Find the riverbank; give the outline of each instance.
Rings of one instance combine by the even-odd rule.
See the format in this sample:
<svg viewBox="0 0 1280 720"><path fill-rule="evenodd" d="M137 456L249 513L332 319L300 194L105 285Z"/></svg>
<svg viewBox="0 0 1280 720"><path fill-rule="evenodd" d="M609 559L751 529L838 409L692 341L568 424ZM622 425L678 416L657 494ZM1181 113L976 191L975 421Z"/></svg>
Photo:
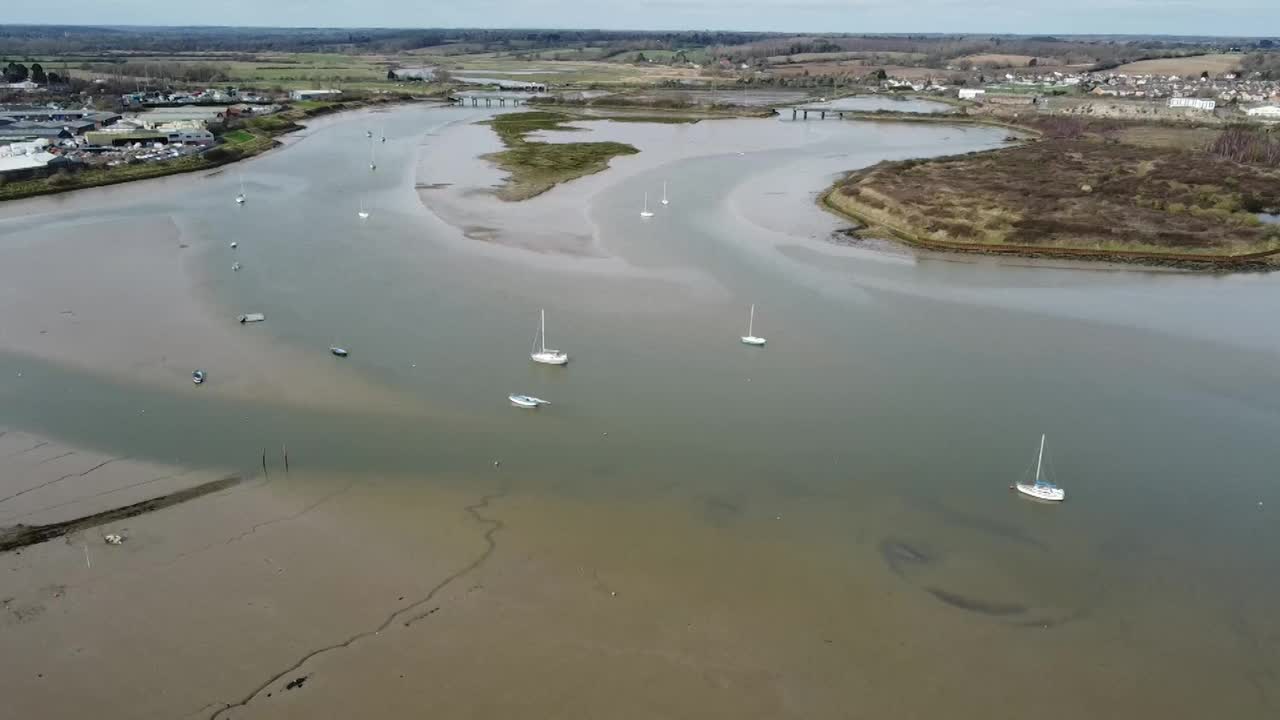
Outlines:
<svg viewBox="0 0 1280 720"><path fill-rule="evenodd" d="M821 196L822 206L862 225L862 232L885 234L911 244L935 250L1038 256L1054 256L1200 268L1269 268L1280 249L1280 230L1260 223L1256 213L1280 203L1280 174L1264 167L1231 162L1205 152L1093 140L1059 138L973 155L884 163L849 174ZM1045 167L1054 167L1052 176L1041 175Z"/></svg>
<svg viewBox="0 0 1280 720"><path fill-rule="evenodd" d="M213 169L257 156L278 146L277 137L300 130L304 120L342 112L422 100L408 95L402 96L334 102L303 102L275 114L246 120L242 126L229 130L223 137L223 142L197 155L167 161L111 167L89 168L76 173L59 173L46 178L0 183L0 202L56 194Z"/></svg>

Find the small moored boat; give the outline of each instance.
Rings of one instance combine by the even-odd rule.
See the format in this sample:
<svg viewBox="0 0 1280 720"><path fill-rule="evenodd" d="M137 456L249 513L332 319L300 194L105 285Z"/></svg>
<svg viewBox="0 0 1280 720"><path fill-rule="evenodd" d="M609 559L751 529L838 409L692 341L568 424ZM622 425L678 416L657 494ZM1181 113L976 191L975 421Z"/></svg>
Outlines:
<svg viewBox="0 0 1280 720"><path fill-rule="evenodd" d="M750 309L748 335L740 337L743 344L754 346L764 346L767 342L765 338L753 335L754 313L754 303Z"/></svg>
<svg viewBox="0 0 1280 720"><path fill-rule="evenodd" d="M206 376L205 371L198 369L192 372L192 380L194 384L198 385L202 384L205 380Z"/></svg>
<svg viewBox="0 0 1280 720"><path fill-rule="evenodd" d="M535 339L530 357L534 362L551 365L562 366L568 363L568 356L565 352L547 347L545 333L545 309L540 314L541 320L538 335ZM541 349L539 349L539 338L541 342Z"/></svg>
<svg viewBox="0 0 1280 720"><path fill-rule="evenodd" d="M329 348L331 353L335 356L340 357L346 357L349 355L349 351L341 347L333 346Z"/></svg>
<svg viewBox="0 0 1280 720"><path fill-rule="evenodd" d="M247 313L239 316L238 320L241 324L263 322L265 319L265 314L261 313Z"/></svg>
<svg viewBox="0 0 1280 720"><path fill-rule="evenodd" d="M549 401L531 396L519 394L512 394L508 396L510 401L516 407L535 409L540 406L550 404Z"/></svg>
<svg viewBox="0 0 1280 720"><path fill-rule="evenodd" d="M1036 469L1034 483L1018 483L1014 486L1019 493L1040 500L1052 502L1062 502L1065 498L1065 491L1042 476L1042 470L1044 455L1045 435L1042 434L1038 457L1036 463Z"/></svg>

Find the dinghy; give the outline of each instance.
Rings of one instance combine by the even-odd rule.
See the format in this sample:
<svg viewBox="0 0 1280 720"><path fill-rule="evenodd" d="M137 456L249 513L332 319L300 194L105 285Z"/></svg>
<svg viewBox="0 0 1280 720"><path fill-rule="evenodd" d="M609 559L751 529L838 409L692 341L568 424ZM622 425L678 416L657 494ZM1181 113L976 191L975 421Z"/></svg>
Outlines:
<svg viewBox="0 0 1280 720"><path fill-rule="evenodd" d="M531 396L519 394L511 394L509 397L510 402L517 407L529 409L535 409L542 405L550 404L548 401Z"/></svg>

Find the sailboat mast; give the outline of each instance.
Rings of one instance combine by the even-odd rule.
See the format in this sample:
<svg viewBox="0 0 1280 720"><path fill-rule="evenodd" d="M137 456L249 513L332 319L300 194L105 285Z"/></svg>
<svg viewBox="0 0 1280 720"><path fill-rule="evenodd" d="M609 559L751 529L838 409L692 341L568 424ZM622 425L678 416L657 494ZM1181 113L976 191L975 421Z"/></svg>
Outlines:
<svg viewBox="0 0 1280 720"><path fill-rule="evenodd" d="M753 337L754 305L753 303L750 310L748 336Z"/></svg>
<svg viewBox="0 0 1280 720"><path fill-rule="evenodd" d="M1043 457L1043 453L1045 441L1045 436L1043 433L1042 435L1036 469L1036 483L1039 484L1041 477L1041 470Z"/></svg>
<svg viewBox="0 0 1280 720"><path fill-rule="evenodd" d="M545 329L545 309L540 310L540 334L542 350L545 354L546 350Z"/></svg>

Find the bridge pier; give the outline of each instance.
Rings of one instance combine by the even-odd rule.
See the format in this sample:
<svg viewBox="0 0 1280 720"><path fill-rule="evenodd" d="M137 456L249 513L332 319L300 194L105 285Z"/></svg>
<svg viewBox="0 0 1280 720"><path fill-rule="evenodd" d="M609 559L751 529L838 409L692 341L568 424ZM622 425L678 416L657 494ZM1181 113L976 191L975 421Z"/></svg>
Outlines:
<svg viewBox="0 0 1280 720"><path fill-rule="evenodd" d="M486 102L486 107L491 107L492 99L487 97L485 98Z"/></svg>
<svg viewBox="0 0 1280 720"><path fill-rule="evenodd" d="M478 106L478 98L474 97L471 98L473 108Z"/></svg>
<svg viewBox="0 0 1280 720"><path fill-rule="evenodd" d="M825 120L826 112L824 109L822 112L821 110L821 115L820 119Z"/></svg>
<svg viewBox="0 0 1280 720"><path fill-rule="evenodd" d="M807 121L809 112L807 109L802 111L803 113L803 119Z"/></svg>
<svg viewBox="0 0 1280 720"><path fill-rule="evenodd" d="M797 119L797 114L798 112L796 108L792 108L792 119L793 121Z"/></svg>

